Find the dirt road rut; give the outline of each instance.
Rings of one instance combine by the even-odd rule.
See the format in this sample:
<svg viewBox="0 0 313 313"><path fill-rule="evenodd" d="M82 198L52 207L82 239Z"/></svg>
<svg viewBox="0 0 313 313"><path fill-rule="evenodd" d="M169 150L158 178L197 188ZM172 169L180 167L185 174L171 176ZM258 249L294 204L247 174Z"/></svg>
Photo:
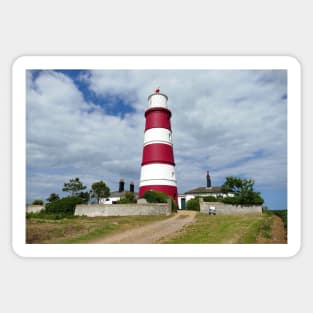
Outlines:
<svg viewBox="0 0 313 313"><path fill-rule="evenodd" d="M99 243L126 244L130 243L135 244L143 244L162 243L166 239L173 237L174 234L187 224L192 223L195 217L196 213L192 211L178 211L174 216L170 218L165 220L152 223L148 225L133 229L120 233L105 237L94 240L89 243Z"/></svg>

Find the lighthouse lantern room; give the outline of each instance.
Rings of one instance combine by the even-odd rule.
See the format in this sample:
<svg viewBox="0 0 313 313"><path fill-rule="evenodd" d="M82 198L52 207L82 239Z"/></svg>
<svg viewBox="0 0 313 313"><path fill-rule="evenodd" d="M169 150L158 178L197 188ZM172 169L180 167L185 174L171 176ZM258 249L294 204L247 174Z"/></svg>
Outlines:
<svg viewBox="0 0 313 313"><path fill-rule="evenodd" d="M167 104L168 98L165 94L160 93L160 89L156 89L155 92L148 97L148 107L145 113L146 122L144 136L144 143L141 167L141 173L139 189L139 197L142 197L147 190L151 190L165 193L171 197L177 202L177 188L175 170L175 166L173 150L171 122L170 124L171 112L168 108Z"/></svg>

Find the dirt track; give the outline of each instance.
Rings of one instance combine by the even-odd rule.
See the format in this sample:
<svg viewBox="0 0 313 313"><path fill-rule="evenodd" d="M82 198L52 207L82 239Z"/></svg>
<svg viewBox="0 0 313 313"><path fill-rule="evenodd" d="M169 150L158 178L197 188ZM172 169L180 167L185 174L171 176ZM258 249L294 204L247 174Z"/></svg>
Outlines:
<svg viewBox="0 0 313 313"><path fill-rule="evenodd" d="M279 216L274 215L273 218L271 234L271 238L270 239L266 238L258 238L257 243L272 243L283 244L287 243L287 235L285 231L283 222Z"/></svg>
<svg viewBox="0 0 313 313"><path fill-rule="evenodd" d="M138 244L143 244L162 243L162 237L167 239L172 236L184 226L190 223L195 219L196 212L192 211L179 211L174 216L170 218L165 220L152 223L148 225L133 229L120 233L105 237L94 240L88 243L106 243L119 244L117 243L125 244L129 243Z"/></svg>

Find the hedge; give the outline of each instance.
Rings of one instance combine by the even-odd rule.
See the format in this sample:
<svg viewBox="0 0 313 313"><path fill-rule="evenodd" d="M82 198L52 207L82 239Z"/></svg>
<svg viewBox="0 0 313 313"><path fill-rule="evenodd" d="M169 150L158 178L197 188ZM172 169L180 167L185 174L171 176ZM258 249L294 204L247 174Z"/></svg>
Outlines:
<svg viewBox="0 0 313 313"><path fill-rule="evenodd" d="M161 192L158 192L150 190L144 193L143 198L145 198L146 199L148 203L167 203L167 202L169 198L170 197L166 194Z"/></svg>
<svg viewBox="0 0 313 313"><path fill-rule="evenodd" d="M51 203L46 204L45 208L45 212L50 213L72 214L73 215L77 204L81 204L83 202L81 198L74 196L68 196L70 197L65 197L55 201Z"/></svg>
<svg viewBox="0 0 313 313"><path fill-rule="evenodd" d="M188 200L186 206L187 210L191 210L200 211L200 209L199 198L196 198Z"/></svg>

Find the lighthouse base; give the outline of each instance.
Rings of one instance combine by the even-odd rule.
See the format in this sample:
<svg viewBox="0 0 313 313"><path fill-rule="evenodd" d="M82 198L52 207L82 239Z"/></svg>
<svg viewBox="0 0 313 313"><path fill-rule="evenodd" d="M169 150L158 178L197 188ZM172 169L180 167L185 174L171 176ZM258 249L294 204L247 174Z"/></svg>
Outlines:
<svg viewBox="0 0 313 313"><path fill-rule="evenodd" d="M141 186L139 189L139 197L143 197L143 196L146 191L150 191L150 190L158 192L162 192L168 195L169 196L178 204L177 192L177 188L176 186L160 185L150 185L146 186Z"/></svg>

